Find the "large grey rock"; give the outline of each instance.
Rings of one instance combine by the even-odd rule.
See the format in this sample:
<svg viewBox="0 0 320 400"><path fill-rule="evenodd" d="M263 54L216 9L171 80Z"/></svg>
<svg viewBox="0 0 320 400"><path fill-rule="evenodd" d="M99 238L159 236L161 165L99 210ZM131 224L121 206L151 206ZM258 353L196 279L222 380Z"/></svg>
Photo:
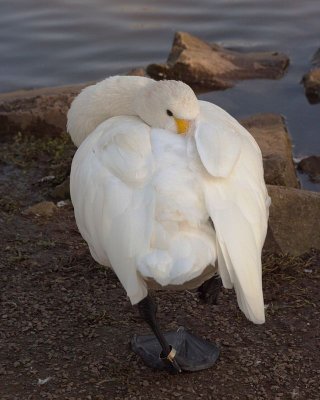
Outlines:
<svg viewBox="0 0 320 400"><path fill-rule="evenodd" d="M268 185L268 191L272 201L270 209L269 228L264 250L271 252L275 252L288 253L292 255L299 255L304 253L313 248L320 249L320 193L279 186Z"/></svg>
<svg viewBox="0 0 320 400"><path fill-rule="evenodd" d="M276 52L243 53L226 49L216 44L209 44L201 40L194 36L184 32L177 32L174 38L173 45L166 64L152 64L147 67L147 73L152 77L156 79L175 79L184 81L194 88L216 90L229 88L233 86L237 80L257 78L270 79L276 79L282 77L289 64L289 59L286 55Z"/></svg>
<svg viewBox="0 0 320 400"><path fill-rule="evenodd" d="M298 188L300 186L293 161L292 148L292 144L286 127L284 118L280 115L274 114L258 114L242 120L241 119L241 124L251 133L257 142L262 152L263 158L265 178L266 183L274 185L278 185Z"/></svg>

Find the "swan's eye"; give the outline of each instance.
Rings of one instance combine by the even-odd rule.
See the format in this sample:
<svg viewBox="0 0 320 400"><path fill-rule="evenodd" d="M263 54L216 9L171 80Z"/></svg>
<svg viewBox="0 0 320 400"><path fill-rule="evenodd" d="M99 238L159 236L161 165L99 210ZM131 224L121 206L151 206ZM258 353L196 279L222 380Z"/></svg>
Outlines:
<svg viewBox="0 0 320 400"><path fill-rule="evenodd" d="M167 115L171 117L173 116L173 114L170 110L166 110Z"/></svg>

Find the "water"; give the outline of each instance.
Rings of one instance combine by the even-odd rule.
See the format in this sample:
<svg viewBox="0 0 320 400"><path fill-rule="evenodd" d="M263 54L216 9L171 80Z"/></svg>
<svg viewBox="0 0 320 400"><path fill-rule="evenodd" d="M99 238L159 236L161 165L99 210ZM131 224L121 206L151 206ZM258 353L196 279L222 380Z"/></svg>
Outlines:
<svg viewBox="0 0 320 400"><path fill-rule="evenodd" d="M222 92L213 92L200 96L218 104L238 118L259 112L274 112L283 114L286 118L294 144L294 152L296 157L320 153L320 105L310 105L305 97L300 81L304 73L309 70L312 56L320 46L320 0L269 0L264 2L255 0L192 0L161 1L149 0L89 0L52 0L47 2L39 0L0 0L0 93L26 88L61 85L101 79L109 75L127 71L133 67L144 66L152 62L164 62L169 52L174 32L180 30L192 33L206 40L228 47L253 51L282 51L290 56L291 64L286 76L279 81L259 80L241 82L235 88Z"/></svg>

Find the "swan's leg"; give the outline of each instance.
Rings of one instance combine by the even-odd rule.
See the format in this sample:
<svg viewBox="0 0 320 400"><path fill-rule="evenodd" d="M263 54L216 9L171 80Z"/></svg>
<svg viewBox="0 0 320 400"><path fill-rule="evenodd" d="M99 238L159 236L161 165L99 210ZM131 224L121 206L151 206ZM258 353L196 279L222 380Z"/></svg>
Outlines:
<svg viewBox="0 0 320 400"><path fill-rule="evenodd" d="M215 305L217 304L218 297L222 287L222 282L220 277L218 276L213 276L213 277L203 283L198 289L199 296L201 300L208 304Z"/></svg>
<svg viewBox="0 0 320 400"><path fill-rule="evenodd" d="M161 331L156 317L157 309L157 305L149 295L138 303L139 312L143 319L147 322L154 333L156 337L162 348L162 352L160 356L167 365L172 373L176 373L181 372L181 368L175 359L175 350L168 343Z"/></svg>
<svg viewBox="0 0 320 400"><path fill-rule="evenodd" d="M215 364L219 355L219 348L214 344L200 338L194 335L183 327L179 327L176 331L167 332L163 335L159 327L156 317L157 306L149 295L137 304L141 315L150 326L155 335L146 335L140 336L134 335L131 344L133 351L140 356L149 367L167 371L171 373L177 373L182 371L198 371L210 367ZM162 347L162 352L160 353Z"/></svg>

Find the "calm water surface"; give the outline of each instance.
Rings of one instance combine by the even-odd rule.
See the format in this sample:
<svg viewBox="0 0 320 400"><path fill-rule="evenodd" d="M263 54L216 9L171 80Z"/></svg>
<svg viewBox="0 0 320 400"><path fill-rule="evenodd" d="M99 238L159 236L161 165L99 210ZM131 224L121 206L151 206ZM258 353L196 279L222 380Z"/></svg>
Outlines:
<svg viewBox="0 0 320 400"><path fill-rule="evenodd" d="M284 78L278 81L256 80L242 82L232 89L222 92L213 92L200 96L218 104L238 118L259 112L275 112L285 115L294 143L294 152L296 157L320 153L320 105L310 105L304 95L303 88L299 83L304 73L309 70L312 56L320 46L320 0L270 0L266 1L250 0L197 0L158 1L148 0L131 1L99 0L0 0L0 91L5 92L21 89L68 84L100 79L108 75L127 71L133 67L144 66L149 63L165 61L170 50L174 31L182 30L192 33L206 40L236 49L244 49L252 51L277 50L287 53L291 60L290 68Z"/></svg>

